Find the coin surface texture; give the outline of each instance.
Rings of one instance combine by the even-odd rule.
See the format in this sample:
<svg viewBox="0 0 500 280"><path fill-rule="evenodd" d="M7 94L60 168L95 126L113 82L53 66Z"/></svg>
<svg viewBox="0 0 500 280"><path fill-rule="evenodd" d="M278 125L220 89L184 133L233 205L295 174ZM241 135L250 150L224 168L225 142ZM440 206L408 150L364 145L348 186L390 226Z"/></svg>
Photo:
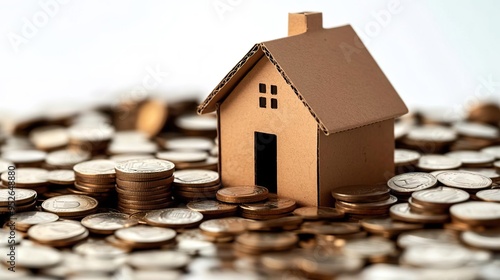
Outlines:
<svg viewBox="0 0 500 280"><path fill-rule="evenodd" d="M58 214L63 213L78 213L90 211L95 209L98 204L97 200L91 197L83 195L62 195L45 200L42 204L42 208L46 211Z"/></svg>
<svg viewBox="0 0 500 280"><path fill-rule="evenodd" d="M433 176L427 173L417 172L413 172L411 173L407 173L401 174L391 178L388 182L388 187L396 192L401 193L409 193L433 187L437 184L437 179Z"/></svg>
<svg viewBox="0 0 500 280"><path fill-rule="evenodd" d="M447 186L456 188L472 190L483 189L491 186L492 182L491 179L481 175L464 171L446 171L436 175L439 182Z"/></svg>

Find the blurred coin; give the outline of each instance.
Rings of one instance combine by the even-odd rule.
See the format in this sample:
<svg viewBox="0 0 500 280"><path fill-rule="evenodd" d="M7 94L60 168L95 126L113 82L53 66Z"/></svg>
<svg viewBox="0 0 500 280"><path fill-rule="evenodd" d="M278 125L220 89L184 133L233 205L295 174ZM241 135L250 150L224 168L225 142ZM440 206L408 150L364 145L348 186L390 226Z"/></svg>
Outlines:
<svg viewBox="0 0 500 280"><path fill-rule="evenodd" d="M11 162L1 159L0 160L0 174L5 172L9 170L9 166L10 167L15 165Z"/></svg>
<svg viewBox="0 0 500 280"><path fill-rule="evenodd" d="M108 124L100 122L98 123L82 123L76 124L68 128L68 132L70 139L75 140L86 142L92 142L107 141L111 139L114 133L114 128Z"/></svg>
<svg viewBox="0 0 500 280"><path fill-rule="evenodd" d="M376 218L374 219L365 219L360 222L361 226L367 231L374 233L383 233L387 232L392 234L395 233L399 233L404 231L415 230L424 227L420 224L410 223L406 223L393 220L389 218Z"/></svg>
<svg viewBox="0 0 500 280"><path fill-rule="evenodd" d="M500 204L492 202L471 201L453 205L450 209L450 212L453 218L457 219L457 220L471 225L475 225L496 226L500 223Z"/></svg>
<svg viewBox="0 0 500 280"><path fill-rule="evenodd" d="M119 229L114 233L118 239L128 243L135 246L146 247L154 247L171 242L175 238L176 234L174 230L166 228L146 226L142 225L132 227Z"/></svg>
<svg viewBox="0 0 500 280"><path fill-rule="evenodd" d="M343 186L336 188L332 191L332 196L338 200L349 202L368 202L384 200L389 198L391 196L389 195L390 189L385 185L359 185L355 186Z"/></svg>
<svg viewBox="0 0 500 280"><path fill-rule="evenodd" d="M162 151L157 153L156 156L157 158L171 161L175 163L178 162L200 162L206 160L208 157L208 153L204 151L191 151L176 150L172 151Z"/></svg>
<svg viewBox="0 0 500 280"><path fill-rule="evenodd" d="M54 266L60 263L62 259L61 253L57 250L46 246L17 246L15 252L17 256L16 261L16 266L33 269L37 269L49 267ZM1 254L4 262L9 261L6 250L3 250L4 253ZM6 246L5 249L9 249Z"/></svg>
<svg viewBox="0 0 500 280"><path fill-rule="evenodd" d="M232 213L237 212L235 211L239 208L236 205L223 203L215 200L201 200L197 201L192 201L187 204L187 207L192 210L197 211L205 215L205 214L212 215Z"/></svg>
<svg viewBox="0 0 500 280"><path fill-rule="evenodd" d="M302 224L301 231L315 234L330 235L343 235L355 233L360 232L360 226L358 223L340 222L332 222L328 223L324 222L306 222Z"/></svg>
<svg viewBox="0 0 500 280"><path fill-rule="evenodd" d="M480 191L476 193L476 197L484 201L495 202L500 202L500 189L496 188L498 189L489 189Z"/></svg>
<svg viewBox="0 0 500 280"><path fill-rule="evenodd" d="M412 150L404 149L395 149L394 153L394 157L395 165L398 166L408 165L415 164L417 163L421 155L417 152Z"/></svg>
<svg viewBox="0 0 500 280"><path fill-rule="evenodd" d="M44 223L54 222L58 220L59 218L60 217L55 214L46 212L36 211L26 211L28 212L23 212L17 213L11 216L11 220L12 220L19 224L28 225L34 225Z"/></svg>
<svg viewBox="0 0 500 280"><path fill-rule="evenodd" d="M456 134L454 130L448 128L443 126L433 125L428 125L424 126L418 127L410 130L406 137L410 140L416 141L435 142L452 142L456 140Z"/></svg>
<svg viewBox="0 0 500 280"><path fill-rule="evenodd" d="M490 187L492 183L491 179L484 176L473 173L462 171L446 171L439 174L437 177L438 181L446 186L458 188L466 190L475 190L484 189Z"/></svg>
<svg viewBox="0 0 500 280"><path fill-rule="evenodd" d="M353 256L361 258L367 258L385 256L389 255L395 252L396 248L393 242L385 238L379 237L368 237L370 238L360 239L348 240L342 248L342 252L349 256Z"/></svg>
<svg viewBox="0 0 500 280"><path fill-rule="evenodd" d="M112 234L116 230L123 228L137 225L137 220L130 219L129 215L120 213L98 213L86 217L81 221L82 225L89 229L92 232L102 234Z"/></svg>
<svg viewBox="0 0 500 280"><path fill-rule="evenodd" d="M438 187L436 188L423 190L412 193L412 199L418 203L433 206L431 205L449 206L458 203L466 201L469 199L470 195L466 192L462 190L453 188L445 187Z"/></svg>
<svg viewBox="0 0 500 280"><path fill-rule="evenodd" d="M286 198L282 198L275 196L273 196L262 202L250 203L245 203L238 206L244 211L257 214L280 214L289 212L293 211L296 207L296 201Z"/></svg>
<svg viewBox="0 0 500 280"><path fill-rule="evenodd" d="M43 126L45 127L34 128L30 133L29 137L31 141L38 149L45 150L51 150L56 148L60 148L65 146L68 144L69 140L68 134L65 128L60 126Z"/></svg>
<svg viewBox="0 0 500 280"><path fill-rule="evenodd" d="M335 277L344 273L353 273L360 270L363 266L364 262L362 259L354 257L349 257L345 255L337 253L319 257L312 253L310 254L299 254L294 262L299 269L314 279L334 279Z"/></svg>
<svg viewBox="0 0 500 280"><path fill-rule="evenodd" d="M269 193L267 188L259 186L235 186L233 187L228 187L218 190L216 196L218 200L223 202L230 203L248 203L261 201L267 199Z"/></svg>
<svg viewBox="0 0 500 280"><path fill-rule="evenodd" d="M73 168L74 172L79 176L83 177L104 178L115 178L115 168L116 162L109 160L90 160L92 161L87 161L76 164Z"/></svg>
<svg viewBox="0 0 500 280"><path fill-rule="evenodd" d="M494 159L496 158L492 155L475 151L453 151L446 154L445 155L449 157L455 158L461 161L463 165L468 165L472 166L477 165L485 165L493 163Z"/></svg>
<svg viewBox="0 0 500 280"><path fill-rule="evenodd" d="M129 251L122 248L116 247L103 240L88 240L73 247L73 250L77 253L84 256L93 258L102 259L110 259L121 256L123 256Z"/></svg>
<svg viewBox="0 0 500 280"><path fill-rule="evenodd" d="M181 208L171 208L169 209L165 209L150 211L144 216L144 220L149 224L156 226L169 227L177 228L182 227L189 227L197 225L203 219L203 215L200 213L189 209Z"/></svg>
<svg viewBox="0 0 500 280"><path fill-rule="evenodd" d="M497 139L499 136L498 128L485 124L470 122L458 122L453 125L453 127L459 134L464 136L476 138L491 139Z"/></svg>
<svg viewBox="0 0 500 280"><path fill-rule="evenodd" d="M131 160L123 162L118 163L115 168L116 170L117 176L119 179L135 181L145 181L153 179L157 179L161 178L170 177L173 173L175 165L171 162L163 160L155 159L142 159L140 160Z"/></svg>
<svg viewBox="0 0 500 280"><path fill-rule="evenodd" d="M236 238L236 242L250 248L260 251L279 251L288 249L292 247L297 243L298 239L296 235L292 233L288 232L270 233L272 232L266 233L248 232L240 235Z"/></svg>
<svg viewBox="0 0 500 280"><path fill-rule="evenodd" d="M339 219L344 217L344 213L338 210L338 209L327 207L302 207L295 209L293 212L294 215L300 216L306 220L311 220L332 219Z"/></svg>
<svg viewBox="0 0 500 280"><path fill-rule="evenodd" d="M201 116L193 114L183 115L177 118L175 122L176 126L184 130L199 131L215 131L217 128L217 118L210 116Z"/></svg>
<svg viewBox="0 0 500 280"><path fill-rule="evenodd" d="M164 144L165 148L169 150L197 150L208 151L212 149L214 145L213 141L207 138L199 137L180 137L178 138L174 138L166 140Z"/></svg>
<svg viewBox="0 0 500 280"><path fill-rule="evenodd" d="M129 153L125 154L121 154L113 155L109 157L109 160L115 161L117 163L121 162L136 159L134 160L146 159L150 159L154 158L154 156L149 154L134 154Z"/></svg>
<svg viewBox="0 0 500 280"><path fill-rule="evenodd" d="M175 179L174 180L174 185L181 186L200 186L198 187L212 186L218 184L219 180L219 175L216 171L204 170L192 169L194 170L184 170L176 171L174 174Z"/></svg>
<svg viewBox="0 0 500 280"><path fill-rule="evenodd" d="M62 185L69 185L74 183L75 179L75 175L74 171L70 170L53 170L48 172L48 180L50 183Z"/></svg>
<svg viewBox="0 0 500 280"><path fill-rule="evenodd" d="M480 152L488 154L493 156L497 159L500 159L500 146L489 146L491 147L482 148Z"/></svg>
<svg viewBox="0 0 500 280"><path fill-rule="evenodd" d="M109 145L108 150L109 153L114 155L125 154L152 154L157 152L158 148L156 143L146 140L148 141L134 142L114 142ZM148 158L154 158L153 156Z"/></svg>
<svg viewBox="0 0 500 280"><path fill-rule="evenodd" d="M247 221L246 225L249 230L260 231L289 230L293 230L298 228L303 221L303 218L299 216L289 216L285 217L260 221Z"/></svg>
<svg viewBox="0 0 500 280"><path fill-rule="evenodd" d="M497 104L485 102L479 102L478 104L474 104L470 109L469 107L468 114L469 112L468 118L470 121L482 123L487 123L497 125L500 121L500 109Z"/></svg>
<svg viewBox="0 0 500 280"><path fill-rule="evenodd" d="M491 250L496 251L500 251L500 230L496 229L497 230L489 230L481 232L476 232L470 231L462 232L460 236L462 241L466 244L473 247L481 249Z"/></svg>
<svg viewBox="0 0 500 280"><path fill-rule="evenodd" d="M8 151L3 153L2 156L3 160L17 164L32 163L39 162L43 162L48 154L44 152L37 150L14 150L12 151Z"/></svg>
<svg viewBox="0 0 500 280"><path fill-rule="evenodd" d="M443 155L424 155L420 157L418 162L417 167L422 170L432 171L439 170L447 170L456 169L460 167L462 163L459 159L445 156Z"/></svg>
<svg viewBox="0 0 500 280"><path fill-rule="evenodd" d="M409 265L424 268L432 268L447 269L458 268L465 265L471 261L473 257L470 250L457 244L434 244L432 245L410 246L403 253L401 257L402 262Z"/></svg>
<svg viewBox="0 0 500 280"><path fill-rule="evenodd" d="M145 133L149 136L154 136L158 134L162 129L165 125L168 117L167 105L164 101L157 99L152 99L141 103L138 109L138 113L135 126L137 130L141 131Z"/></svg>
<svg viewBox="0 0 500 280"><path fill-rule="evenodd" d="M44 223L33 225L28 231L28 236L32 239L42 242L62 241L70 239L78 236L85 233L86 229L79 222L67 221L56 221L54 222Z"/></svg>
<svg viewBox="0 0 500 280"><path fill-rule="evenodd" d="M492 168L462 168L458 169L461 171L465 171L477 174L490 178L493 182L500 181L500 174L499 174Z"/></svg>
<svg viewBox="0 0 500 280"><path fill-rule="evenodd" d="M32 201L36 200L37 196L37 192L33 190L29 189L20 189L14 188L13 190L9 189L0 189L0 206L7 206L11 203L16 203L14 204L20 205L32 202Z"/></svg>
<svg viewBox="0 0 500 280"><path fill-rule="evenodd" d="M344 208L350 208L368 210L381 210L385 208L389 208L389 207L397 202L397 197L390 195L390 197L384 200L371 202L357 203L348 202L342 201L336 201L336 205L340 206Z"/></svg>
<svg viewBox="0 0 500 280"><path fill-rule="evenodd" d="M36 168L17 168L15 172L16 172L16 176L15 181L17 187L37 187L47 185L48 181L48 171L44 169ZM8 185L9 177L8 173L4 172L1 176L1 179L4 185Z"/></svg>
<svg viewBox="0 0 500 280"><path fill-rule="evenodd" d="M58 150L48 154L46 159L46 163L52 166L59 167L72 168L76 164L84 161L90 159L90 154L84 151L68 150Z"/></svg>
<svg viewBox="0 0 500 280"><path fill-rule="evenodd" d="M409 193L433 187L438 183L435 177L427 173L417 172L407 173L401 174L391 178L387 183L388 187L397 193Z"/></svg>
<svg viewBox="0 0 500 280"><path fill-rule="evenodd" d="M448 221L448 215L431 215L425 214L415 213L411 211L408 203L400 203L393 205L390 209L390 215L392 219L413 223L442 223Z"/></svg>
<svg viewBox="0 0 500 280"><path fill-rule="evenodd" d="M397 243L399 247L403 248L407 248L411 246L422 246L427 245L431 246L437 244L458 244L459 242L457 235L453 232L449 230L439 229L427 229L423 230L417 230L406 232L401 233L398 237Z"/></svg>
<svg viewBox="0 0 500 280"><path fill-rule="evenodd" d="M235 218L230 218L214 219L206 221L200 224L199 228L204 234L217 237L226 236L231 236L240 234L244 232L247 227L247 223L245 219L237 217L233 217Z"/></svg>
<svg viewBox="0 0 500 280"><path fill-rule="evenodd" d="M139 269L150 270L163 270L176 269L180 269L188 265L190 260L189 256L182 252L170 251L150 250L152 251L136 252L132 253L127 259L127 263L131 266Z"/></svg>

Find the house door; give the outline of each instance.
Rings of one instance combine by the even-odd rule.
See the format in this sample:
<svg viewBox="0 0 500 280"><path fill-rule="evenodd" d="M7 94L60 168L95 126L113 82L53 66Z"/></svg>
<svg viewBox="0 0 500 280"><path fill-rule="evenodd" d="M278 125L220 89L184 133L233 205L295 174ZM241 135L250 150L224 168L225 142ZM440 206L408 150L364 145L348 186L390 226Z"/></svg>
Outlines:
<svg viewBox="0 0 500 280"><path fill-rule="evenodd" d="M259 132L255 132L254 137L255 168L255 184L257 185L264 186L268 188L270 192L275 193L277 192L277 139L276 135L272 134L265 133Z"/></svg>

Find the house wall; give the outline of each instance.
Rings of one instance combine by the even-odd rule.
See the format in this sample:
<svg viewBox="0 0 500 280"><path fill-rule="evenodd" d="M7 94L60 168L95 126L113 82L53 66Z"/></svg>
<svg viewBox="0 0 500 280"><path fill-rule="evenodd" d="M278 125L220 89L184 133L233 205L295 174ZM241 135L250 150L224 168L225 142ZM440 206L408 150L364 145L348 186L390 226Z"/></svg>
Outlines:
<svg viewBox="0 0 500 280"><path fill-rule="evenodd" d="M316 122L309 112L267 58L263 56L254 67L240 82L231 93L221 104L219 108L220 116L220 124L219 128L221 180L225 187L233 185L255 185L254 146L254 131L277 134L277 186L279 195L294 199L303 204L314 205L317 199L317 126ZM270 109L270 97L275 97L278 101L278 109ZM259 108L259 97L267 97L267 108ZM270 84L277 85L278 92L276 96L270 94ZM259 93L259 83L266 83L266 94Z"/></svg>
<svg viewBox="0 0 500 280"><path fill-rule="evenodd" d="M322 133L319 133L320 158L319 161L320 184L319 189L320 195L319 200L321 206L332 206L334 202L330 192L335 188L339 186L369 184L374 183L385 183L394 174L394 119L385 121L355 129L326 136Z"/></svg>

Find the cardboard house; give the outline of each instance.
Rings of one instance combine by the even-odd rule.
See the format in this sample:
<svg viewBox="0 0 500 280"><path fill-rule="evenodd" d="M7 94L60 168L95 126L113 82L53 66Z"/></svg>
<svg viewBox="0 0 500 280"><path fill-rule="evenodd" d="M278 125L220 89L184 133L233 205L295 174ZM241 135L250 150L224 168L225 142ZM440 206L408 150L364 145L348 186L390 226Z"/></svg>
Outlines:
<svg viewBox="0 0 500 280"><path fill-rule="evenodd" d="M301 205L333 205L332 190L339 186L380 183L385 182L394 172L394 119L408 112L404 103L350 25L327 29L322 28L322 13L305 12L289 15L288 37L256 44L250 50L223 79L198 108L199 114L217 111L218 120L219 169L223 186L228 187L235 185L263 185L279 195L297 200Z"/></svg>

